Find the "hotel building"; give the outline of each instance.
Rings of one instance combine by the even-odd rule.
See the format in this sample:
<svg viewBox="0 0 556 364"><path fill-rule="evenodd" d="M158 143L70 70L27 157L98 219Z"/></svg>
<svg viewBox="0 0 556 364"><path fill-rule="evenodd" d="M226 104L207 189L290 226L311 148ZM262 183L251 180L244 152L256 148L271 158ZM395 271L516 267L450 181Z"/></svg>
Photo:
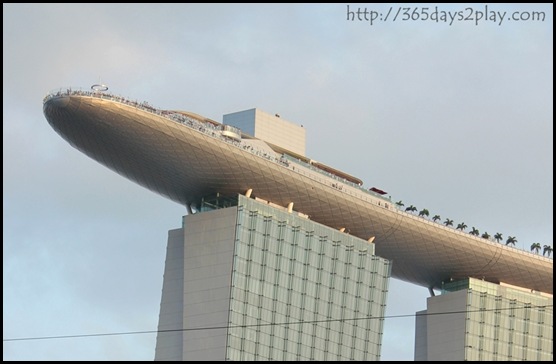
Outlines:
<svg viewBox="0 0 556 364"><path fill-rule="evenodd" d="M428 288L431 294L425 311L417 314L415 358L419 360L525 359L552 360L552 322L553 260L468 233L399 209L381 188L365 187L361 179L305 156L305 129L278 116L253 109L225 115L221 123L187 111L163 110L107 93L106 88L96 85L90 90L59 90L44 97L44 113L51 126L74 147L119 174L186 207L182 227L169 233L156 351L156 360L301 360L379 360L388 283L390 276Z"/></svg>

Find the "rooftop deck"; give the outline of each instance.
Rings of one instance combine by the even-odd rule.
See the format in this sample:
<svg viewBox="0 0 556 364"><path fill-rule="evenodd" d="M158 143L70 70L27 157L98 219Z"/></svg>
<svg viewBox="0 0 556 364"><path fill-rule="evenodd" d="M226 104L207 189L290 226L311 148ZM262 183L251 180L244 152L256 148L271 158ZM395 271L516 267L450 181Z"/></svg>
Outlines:
<svg viewBox="0 0 556 364"><path fill-rule="evenodd" d="M445 280L469 277L482 278L494 282L503 282L552 294L552 259L498 243L490 239L485 239L401 210L386 197L285 153L278 153L269 146L264 148L249 138L235 139L224 135L220 124L189 116L185 113L158 109L148 104L101 92L67 89L51 93L44 98L44 113L52 127L73 146L109 168L149 189L184 205L190 205L199 201L201 197L215 193L229 194L242 193L252 188L254 195L285 207L293 201L294 209L325 225L344 230L363 239L374 239L377 255L394 260L392 276L428 287L439 288Z"/></svg>

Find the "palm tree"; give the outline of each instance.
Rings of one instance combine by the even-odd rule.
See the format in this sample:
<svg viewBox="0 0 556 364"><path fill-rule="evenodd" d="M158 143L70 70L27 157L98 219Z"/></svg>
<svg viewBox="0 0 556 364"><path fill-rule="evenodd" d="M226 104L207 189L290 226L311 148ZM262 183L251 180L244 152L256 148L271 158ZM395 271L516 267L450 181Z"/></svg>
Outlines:
<svg viewBox="0 0 556 364"><path fill-rule="evenodd" d="M397 206L401 208L401 207L405 206L403 202L402 201L401 199L400 201L399 201L395 203Z"/></svg>
<svg viewBox="0 0 556 364"><path fill-rule="evenodd" d="M453 220L447 218L444 222L444 225L447 226L453 226Z"/></svg>
<svg viewBox="0 0 556 364"><path fill-rule="evenodd" d="M465 223L461 223L457 225L456 229L462 230L462 231L467 228L467 225Z"/></svg>
<svg viewBox="0 0 556 364"><path fill-rule="evenodd" d="M516 242L517 244L517 239L515 237L509 236L506 241L506 245L510 245L510 244L515 246Z"/></svg>
<svg viewBox="0 0 556 364"><path fill-rule="evenodd" d="M470 234L475 236L479 236L480 233L479 230L474 227L472 227L472 232L471 230Z"/></svg>
<svg viewBox="0 0 556 364"><path fill-rule="evenodd" d="M411 205L404 210L407 211L412 212L417 211L417 208L415 206Z"/></svg>
<svg viewBox="0 0 556 364"><path fill-rule="evenodd" d="M538 243L533 243L531 246L531 251L535 251L538 255L541 249L541 245ZM546 248L546 245L545 246Z"/></svg>
<svg viewBox="0 0 556 364"><path fill-rule="evenodd" d="M546 253L549 258L551 254L553 250L553 248L552 247L548 245L544 245L543 252L543 257L545 254Z"/></svg>
<svg viewBox="0 0 556 364"><path fill-rule="evenodd" d="M435 215L432 219L435 223L437 220L441 220L441 219L440 215Z"/></svg>
<svg viewBox="0 0 556 364"><path fill-rule="evenodd" d="M494 239L498 242L503 239L503 237L501 233L497 233L494 235Z"/></svg>
<svg viewBox="0 0 556 364"><path fill-rule="evenodd" d="M485 232L480 236L485 239L489 239L490 238L490 234L489 236L488 232Z"/></svg>
<svg viewBox="0 0 556 364"><path fill-rule="evenodd" d="M428 209L424 208L426 209L424 209L419 212L419 216L423 217L424 216L429 216L429 212Z"/></svg>

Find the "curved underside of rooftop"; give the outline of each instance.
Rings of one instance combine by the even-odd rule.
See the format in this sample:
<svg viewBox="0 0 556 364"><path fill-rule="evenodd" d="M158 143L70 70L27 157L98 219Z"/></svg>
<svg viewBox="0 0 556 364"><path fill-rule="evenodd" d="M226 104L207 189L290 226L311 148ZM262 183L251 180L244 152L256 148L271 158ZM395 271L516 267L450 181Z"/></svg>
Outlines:
<svg viewBox="0 0 556 364"><path fill-rule="evenodd" d="M44 105L44 113L51 126L75 148L121 175L167 198L184 205L197 201L200 197L218 192L224 195L243 193L251 188L254 196L285 206L293 201L295 210L307 214L312 220L334 228L345 228L351 234L366 240L373 236L377 255L393 261L391 276L426 287L440 288L443 282L469 277L484 279L491 282L501 282L553 294L553 260L497 243L403 212L376 199L362 200L363 193L349 193L350 187L341 191L330 184L312 179L263 157L245 151L241 148L143 109L110 100L87 96L71 95L50 98Z"/></svg>

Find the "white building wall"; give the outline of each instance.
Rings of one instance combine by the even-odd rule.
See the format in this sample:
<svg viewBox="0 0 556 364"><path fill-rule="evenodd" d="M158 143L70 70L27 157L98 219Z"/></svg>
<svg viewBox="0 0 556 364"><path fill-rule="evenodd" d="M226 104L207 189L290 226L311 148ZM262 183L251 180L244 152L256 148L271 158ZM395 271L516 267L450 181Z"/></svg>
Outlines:
<svg viewBox="0 0 556 364"><path fill-rule="evenodd" d="M201 212L184 217L183 229L170 231L162 295L159 330L178 330L158 333L155 360L324 360L379 360L380 356L384 316L391 262L373 255L373 244L261 202L239 196L239 206ZM302 325L268 325L272 323L316 321ZM379 319L358 320L366 316Z"/></svg>
<svg viewBox="0 0 556 364"><path fill-rule="evenodd" d="M373 255L373 244L356 237L328 227L265 203L244 197L240 195L238 211L233 280L231 293L230 320L227 359L233 361L302 361L306 360L333 361L353 360L360 361L376 361L380 359L383 327L391 265L390 261ZM275 323L293 323L289 326Z"/></svg>
<svg viewBox="0 0 556 364"><path fill-rule="evenodd" d="M270 114L258 109L252 109L224 115L223 119L223 123L240 128L243 132L301 155L305 156L306 148L306 133L305 128L275 115Z"/></svg>
<svg viewBox="0 0 556 364"><path fill-rule="evenodd" d="M179 282L179 274L165 274L162 298L159 329L181 326L184 330L181 334L181 355L175 354L180 344L176 342L180 335L159 334L157 340L157 348L155 360L211 361L216 360L225 360L231 277L233 259L237 208L227 208L184 217L184 226L185 234L182 241L183 255L178 248L167 251L174 253L180 258L167 257L167 271L178 270L181 263L181 294L177 294ZM220 327L222 329L191 330L190 329ZM169 247L177 244L169 238ZM182 307L178 307L181 299Z"/></svg>
<svg viewBox="0 0 556 364"><path fill-rule="evenodd" d="M426 316L417 316L416 323L415 360L444 361L553 361L553 299L550 295L504 284L497 284L472 278L451 282L445 285L442 295L428 298Z"/></svg>
<svg viewBox="0 0 556 364"><path fill-rule="evenodd" d="M426 313L428 311L424 310L416 313L415 326L415 335L414 361L427 361L427 318Z"/></svg>
<svg viewBox="0 0 556 364"><path fill-rule="evenodd" d="M465 358L465 335L467 294L467 290L462 290L448 294L437 296L427 298L426 335L426 339L417 339L417 332L416 335L416 343L425 341L428 349L427 351L426 360L431 361L463 361ZM460 312L452 314L445 314L448 312Z"/></svg>
<svg viewBox="0 0 556 364"><path fill-rule="evenodd" d="M182 314L183 300L183 265L184 243L183 229L176 229L168 231L168 240L166 254L166 258L159 318L157 339L155 353L155 360L177 361L182 360L183 342L183 318ZM180 331L162 332L165 330L178 330Z"/></svg>

